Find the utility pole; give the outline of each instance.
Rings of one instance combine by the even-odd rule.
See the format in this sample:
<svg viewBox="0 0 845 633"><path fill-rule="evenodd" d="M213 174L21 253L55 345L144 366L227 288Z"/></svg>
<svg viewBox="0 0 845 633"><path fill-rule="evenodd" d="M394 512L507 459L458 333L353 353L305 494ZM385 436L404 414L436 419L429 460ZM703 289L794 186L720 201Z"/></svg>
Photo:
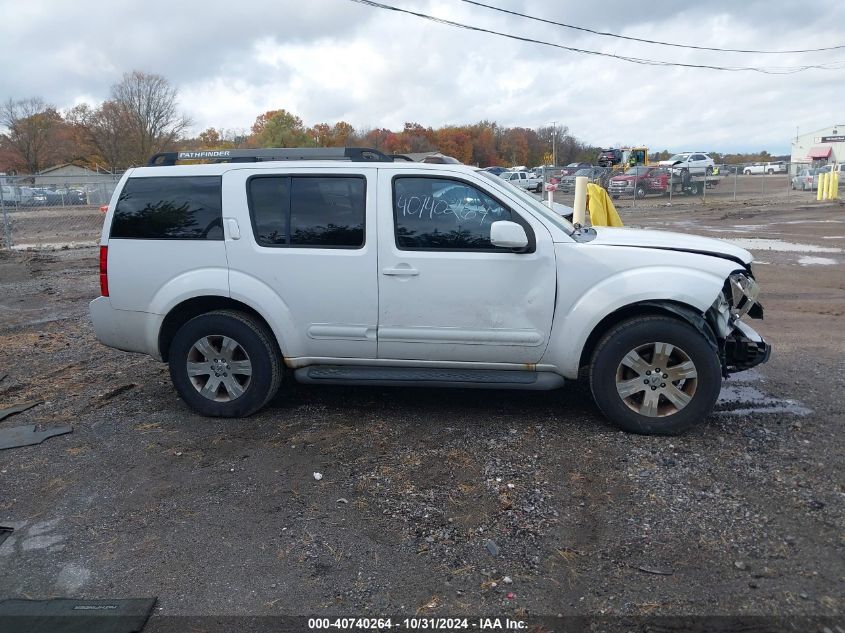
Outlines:
<svg viewBox="0 0 845 633"><path fill-rule="evenodd" d="M552 121L553 128L552 132L553 136L552 135L553 153L553 166L557 166L556 153L556 121Z"/></svg>

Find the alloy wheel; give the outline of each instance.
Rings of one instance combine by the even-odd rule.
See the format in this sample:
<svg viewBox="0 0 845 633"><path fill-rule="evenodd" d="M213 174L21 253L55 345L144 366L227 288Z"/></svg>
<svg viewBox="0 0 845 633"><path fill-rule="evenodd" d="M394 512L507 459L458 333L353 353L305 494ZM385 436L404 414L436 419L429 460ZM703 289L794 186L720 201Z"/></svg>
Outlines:
<svg viewBox="0 0 845 633"><path fill-rule="evenodd" d="M698 382L698 373L694 363L686 352L680 348L664 342L654 342L639 346L626 354L618 366L616 373L616 387L618 395L631 410L648 417L663 417L673 415L686 407L694 397Z"/></svg>
<svg viewBox="0 0 845 633"><path fill-rule="evenodd" d="M248 355L242 346L234 339L221 335L208 335L195 342L189 351L186 363L186 370L192 384L199 393L206 398L218 402L229 402L238 398L246 391L250 384L252 375L252 364Z"/></svg>

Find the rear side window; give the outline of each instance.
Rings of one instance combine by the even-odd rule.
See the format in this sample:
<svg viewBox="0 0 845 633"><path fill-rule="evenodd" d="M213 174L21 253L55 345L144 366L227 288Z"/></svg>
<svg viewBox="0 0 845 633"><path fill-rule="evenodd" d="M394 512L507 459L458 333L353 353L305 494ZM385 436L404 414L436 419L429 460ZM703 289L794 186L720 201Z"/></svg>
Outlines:
<svg viewBox="0 0 845 633"><path fill-rule="evenodd" d="M223 240L221 192L221 178L217 176L180 176L171 177L129 178L120 194L112 222L110 237L115 238L146 239Z"/></svg>
<svg viewBox="0 0 845 633"><path fill-rule="evenodd" d="M365 237L366 182L363 176L255 176L248 181L249 203L256 242L261 246L280 247L359 248L363 246Z"/></svg>

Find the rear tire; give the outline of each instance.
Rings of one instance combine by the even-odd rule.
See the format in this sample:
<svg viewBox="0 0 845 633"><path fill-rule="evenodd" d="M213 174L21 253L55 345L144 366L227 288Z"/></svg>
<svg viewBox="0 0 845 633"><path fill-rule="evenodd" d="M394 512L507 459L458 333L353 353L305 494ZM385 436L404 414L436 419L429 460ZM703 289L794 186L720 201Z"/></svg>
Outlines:
<svg viewBox="0 0 845 633"><path fill-rule="evenodd" d="M282 377L281 354L269 329L260 321L248 314L233 310L219 310L197 316L186 323L178 330L172 341L168 359L172 381L177 392L187 405L202 415L213 417L246 417L263 407L278 391Z"/></svg>
<svg viewBox="0 0 845 633"><path fill-rule="evenodd" d="M681 433L702 420L711 412L721 389L721 366L717 355L703 335L689 324L673 318L655 315L630 319L615 326L602 337L595 350L590 367L590 386L597 406L610 421L626 431L643 434L671 435Z"/></svg>

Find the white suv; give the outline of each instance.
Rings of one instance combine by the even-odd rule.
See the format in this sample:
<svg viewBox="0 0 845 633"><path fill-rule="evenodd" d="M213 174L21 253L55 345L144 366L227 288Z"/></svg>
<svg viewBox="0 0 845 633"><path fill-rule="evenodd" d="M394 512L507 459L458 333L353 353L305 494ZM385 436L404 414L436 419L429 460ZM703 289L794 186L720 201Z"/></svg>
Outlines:
<svg viewBox="0 0 845 633"><path fill-rule="evenodd" d="M674 155L667 160L660 161L658 165L669 167L673 170L680 173L685 170L691 175L704 175L709 176L713 173L715 166L714 160L705 153L701 152L685 152L683 153Z"/></svg>
<svg viewBox="0 0 845 633"><path fill-rule="evenodd" d="M175 388L189 406L207 416L246 416L261 408L279 391L284 373L306 383L480 387L491 389L553 389L588 367L592 391L599 408L621 428L642 433L676 433L707 416L715 403L723 377L767 360L770 346L739 317L762 317L748 252L719 240L646 230L575 227L526 192L489 173L462 165L401 162L374 150L341 148L302 150L240 150L156 155L149 166L130 170L122 178L109 205L100 246L101 297L90 303L96 335L104 344L167 361ZM211 159L211 164L175 165L180 160Z"/></svg>

